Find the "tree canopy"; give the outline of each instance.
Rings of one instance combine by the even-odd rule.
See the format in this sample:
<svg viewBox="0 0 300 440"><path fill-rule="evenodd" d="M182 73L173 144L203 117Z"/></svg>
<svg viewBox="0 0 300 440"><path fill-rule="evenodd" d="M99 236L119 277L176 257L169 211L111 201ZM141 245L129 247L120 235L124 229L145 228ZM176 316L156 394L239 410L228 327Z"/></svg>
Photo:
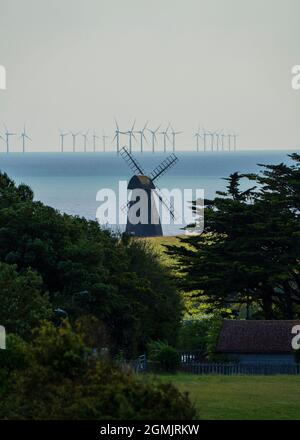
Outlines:
<svg viewBox="0 0 300 440"><path fill-rule="evenodd" d="M298 315L300 302L299 258L300 244L300 155L294 154L290 156L293 161L291 165L284 164L274 165L261 165L263 171L257 175L233 173L227 180L228 184L226 192L218 192L214 200L205 200L205 226L203 234L195 235L182 239L182 246L169 247L169 253L177 257L184 276L181 280L181 285L185 291L193 293L195 297L208 303L213 310L228 306L239 307L246 306L256 316L268 319L279 318L292 318ZM249 190L241 191L240 185L242 179L249 179ZM192 209L196 209L195 201Z"/></svg>
<svg viewBox="0 0 300 440"><path fill-rule="evenodd" d="M2 308L0 315L2 325L25 338L30 337L30 330L34 328L40 319L47 319L59 309L72 321L84 316L95 316L110 336L111 350L115 353L121 350L130 357L144 351L147 343L153 339L162 339L171 343L175 342L182 309L180 296L166 268L162 267L158 257L148 245L142 241L119 237L101 228L97 222L60 213L54 209L34 200L33 192L27 185L17 185L4 172L0 176L0 280Z"/></svg>

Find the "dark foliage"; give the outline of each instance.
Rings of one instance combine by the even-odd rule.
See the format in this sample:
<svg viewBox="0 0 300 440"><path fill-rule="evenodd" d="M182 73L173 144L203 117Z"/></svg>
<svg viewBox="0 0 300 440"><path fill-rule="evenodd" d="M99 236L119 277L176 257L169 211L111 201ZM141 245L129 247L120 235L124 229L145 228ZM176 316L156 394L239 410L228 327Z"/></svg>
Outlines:
<svg viewBox="0 0 300 440"><path fill-rule="evenodd" d="M182 287L189 292L193 291L194 295L210 304L212 310L229 306L246 307L250 316L255 310L256 317L271 319L275 318L290 319L298 315L300 301L299 255L300 249L300 156L295 154L291 156L294 162L291 166L282 164L263 167L262 173L258 175L242 175L235 173L229 177L227 191L218 193L216 199L205 201L205 225L204 234L192 236L182 240L184 244L188 243L189 247L169 247L170 253L179 259L184 277L182 281ZM245 191L240 191L240 181L245 178L256 185Z"/></svg>
<svg viewBox="0 0 300 440"><path fill-rule="evenodd" d="M33 194L30 188L25 185L16 186L6 174L0 174L0 262L5 263L0 266L0 285L8 280L7 288L4 294L7 300L1 318L1 324L7 324L8 329L26 337L41 318L46 318L56 309L62 309L71 320L75 320L82 316L93 315L100 321L109 336L112 352L123 350L130 357L144 351L149 340L162 338L171 343L175 342L181 314L181 303L180 298L166 268L162 268L158 258L149 247L141 241L124 240L99 227L97 222L62 214L58 211L33 200ZM9 313L9 305L14 297L17 303L26 304L22 316L20 307ZM10 270L6 265L14 265Z"/></svg>

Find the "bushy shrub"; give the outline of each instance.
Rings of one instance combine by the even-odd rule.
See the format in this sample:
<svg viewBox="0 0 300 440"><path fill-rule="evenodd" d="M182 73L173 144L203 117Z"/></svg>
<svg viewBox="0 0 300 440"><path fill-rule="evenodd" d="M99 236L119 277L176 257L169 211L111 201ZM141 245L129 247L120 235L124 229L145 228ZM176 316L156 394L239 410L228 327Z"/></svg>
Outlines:
<svg viewBox="0 0 300 440"><path fill-rule="evenodd" d="M0 408L0 419L20 419L51 420L55 419L134 420L189 420L195 418L195 410L187 395L182 393L171 384L166 384L150 378L146 379L132 374L124 373L115 365L101 361L89 356L84 346L81 336L73 332L67 323L58 329L46 322L36 334L32 344L15 344L15 349L20 351L23 357L24 348L29 362L23 369L12 370L4 387L0 384L1 393Z"/></svg>
<svg viewBox="0 0 300 440"><path fill-rule="evenodd" d="M174 373L179 369L180 365L180 356L176 349L172 347L166 343L162 341L154 341L148 344L148 357L150 361L159 362L162 370L168 372Z"/></svg>

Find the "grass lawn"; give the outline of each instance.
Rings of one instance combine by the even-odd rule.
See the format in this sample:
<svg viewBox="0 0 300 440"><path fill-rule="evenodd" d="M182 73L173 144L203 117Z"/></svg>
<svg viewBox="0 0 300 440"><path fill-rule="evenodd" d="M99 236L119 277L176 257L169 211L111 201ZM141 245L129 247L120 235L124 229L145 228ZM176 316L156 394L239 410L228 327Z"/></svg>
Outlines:
<svg viewBox="0 0 300 440"><path fill-rule="evenodd" d="M166 250L165 246L168 245L179 245L180 247L181 243L179 237L175 236L164 236L160 237L151 237L144 239L151 243L151 244L156 251L160 254L161 260L163 263L172 268L173 268L174 264L174 258L166 254Z"/></svg>
<svg viewBox="0 0 300 440"><path fill-rule="evenodd" d="M174 383L180 390L189 392L190 398L194 402L197 409L199 419L212 419L216 420L227 419L243 420L264 419L270 419L279 420L283 419L300 420L300 376L203 376L184 374L179 374L175 375L159 375L161 380Z"/></svg>

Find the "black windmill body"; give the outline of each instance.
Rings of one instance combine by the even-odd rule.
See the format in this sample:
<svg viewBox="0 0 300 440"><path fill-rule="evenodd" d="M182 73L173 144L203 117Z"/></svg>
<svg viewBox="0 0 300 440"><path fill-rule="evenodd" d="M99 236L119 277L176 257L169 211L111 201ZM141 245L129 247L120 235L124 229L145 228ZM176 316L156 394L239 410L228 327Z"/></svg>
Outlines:
<svg viewBox="0 0 300 440"><path fill-rule="evenodd" d="M175 214L174 209L164 197L160 190L154 182L163 175L179 161L174 153L169 156L147 176L145 172L138 162L128 150L124 147L119 153L134 173L128 184L128 190L132 190L131 199L127 205L127 218L126 233L139 237L147 237L162 236L163 234L160 218L156 205L154 195L156 195L160 203L169 211L171 219L175 220ZM143 192L143 198L141 194Z"/></svg>

